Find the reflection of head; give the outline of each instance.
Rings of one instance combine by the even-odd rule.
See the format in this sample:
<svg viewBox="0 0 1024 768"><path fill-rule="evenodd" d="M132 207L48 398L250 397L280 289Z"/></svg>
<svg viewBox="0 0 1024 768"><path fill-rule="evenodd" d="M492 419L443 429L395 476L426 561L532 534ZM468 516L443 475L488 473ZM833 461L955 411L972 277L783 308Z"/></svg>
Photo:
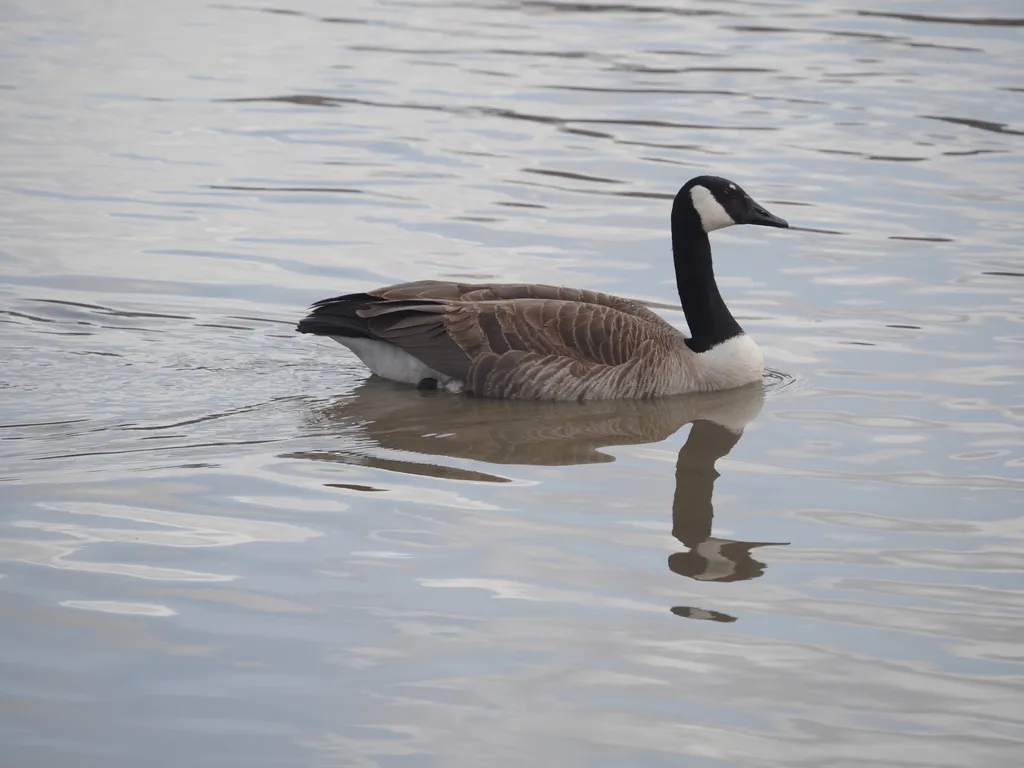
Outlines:
<svg viewBox="0 0 1024 768"><path fill-rule="evenodd" d="M766 565L751 556L750 550L767 544L742 542L711 538L687 552L675 553L668 558L668 566L674 573L701 581L730 582L757 578L763 575Z"/></svg>

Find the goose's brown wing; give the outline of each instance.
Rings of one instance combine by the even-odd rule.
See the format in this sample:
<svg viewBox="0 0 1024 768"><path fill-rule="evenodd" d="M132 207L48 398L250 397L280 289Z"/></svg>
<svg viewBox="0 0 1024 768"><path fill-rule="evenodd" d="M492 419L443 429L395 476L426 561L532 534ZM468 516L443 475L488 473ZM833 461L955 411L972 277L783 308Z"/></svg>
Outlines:
<svg viewBox="0 0 1024 768"><path fill-rule="evenodd" d="M551 398L556 391L559 399L585 396L596 387L611 387L639 362L678 332L644 307L620 298L594 292L535 285L465 285L431 282L402 285L320 301L300 324L299 331L336 336L360 336L394 344L443 374L465 383L467 391L480 395Z"/></svg>

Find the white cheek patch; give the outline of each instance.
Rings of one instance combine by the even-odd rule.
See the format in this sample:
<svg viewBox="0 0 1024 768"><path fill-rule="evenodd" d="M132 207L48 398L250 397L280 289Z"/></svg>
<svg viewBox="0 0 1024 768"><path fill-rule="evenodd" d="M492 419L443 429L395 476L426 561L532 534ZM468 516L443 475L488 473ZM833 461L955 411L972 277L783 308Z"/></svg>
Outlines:
<svg viewBox="0 0 1024 768"><path fill-rule="evenodd" d="M690 190L691 200L700 217L703 229L708 232L737 224L707 188L697 184Z"/></svg>

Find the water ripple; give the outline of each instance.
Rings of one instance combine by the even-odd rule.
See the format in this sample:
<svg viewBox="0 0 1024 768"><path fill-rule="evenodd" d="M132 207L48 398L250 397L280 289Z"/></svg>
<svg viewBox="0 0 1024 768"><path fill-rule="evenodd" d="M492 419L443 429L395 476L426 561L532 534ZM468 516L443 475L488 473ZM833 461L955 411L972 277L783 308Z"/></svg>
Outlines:
<svg viewBox="0 0 1024 768"><path fill-rule="evenodd" d="M195 3L33 8L24 3L0 9L4 105L0 121L0 628L6 641L0 671L5 759L17 765L183 763L381 765L478 765L482 753L500 762L575 765L896 765L949 768L1016 765L1024 738L1021 679L1024 422L1020 280L1024 160L1019 8L994 0L967 8L947 0L902 5L610 0ZM417 392L374 379L340 344L296 335L293 324L312 300L403 280L526 281L580 286L632 296L684 329L670 260L669 213L680 183L701 172L730 176L792 223L789 232L737 227L712 234L721 293L767 358L763 386L719 396L614 404L500 403Z"/></svg>

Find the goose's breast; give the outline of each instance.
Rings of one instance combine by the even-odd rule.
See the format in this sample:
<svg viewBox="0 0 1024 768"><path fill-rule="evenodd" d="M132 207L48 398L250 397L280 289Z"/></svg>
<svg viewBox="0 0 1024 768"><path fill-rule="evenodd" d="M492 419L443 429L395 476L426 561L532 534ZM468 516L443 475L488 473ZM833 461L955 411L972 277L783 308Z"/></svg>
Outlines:
<svg viewBox="0 0 1024 768"><path fill-rule="evenodd" d="M727 389L742 386L760 380L763 374L764 366L763 353L756 343L746 334L740 334L693 356L694 371L703 384L703 388L711 390Z"/></svg>

